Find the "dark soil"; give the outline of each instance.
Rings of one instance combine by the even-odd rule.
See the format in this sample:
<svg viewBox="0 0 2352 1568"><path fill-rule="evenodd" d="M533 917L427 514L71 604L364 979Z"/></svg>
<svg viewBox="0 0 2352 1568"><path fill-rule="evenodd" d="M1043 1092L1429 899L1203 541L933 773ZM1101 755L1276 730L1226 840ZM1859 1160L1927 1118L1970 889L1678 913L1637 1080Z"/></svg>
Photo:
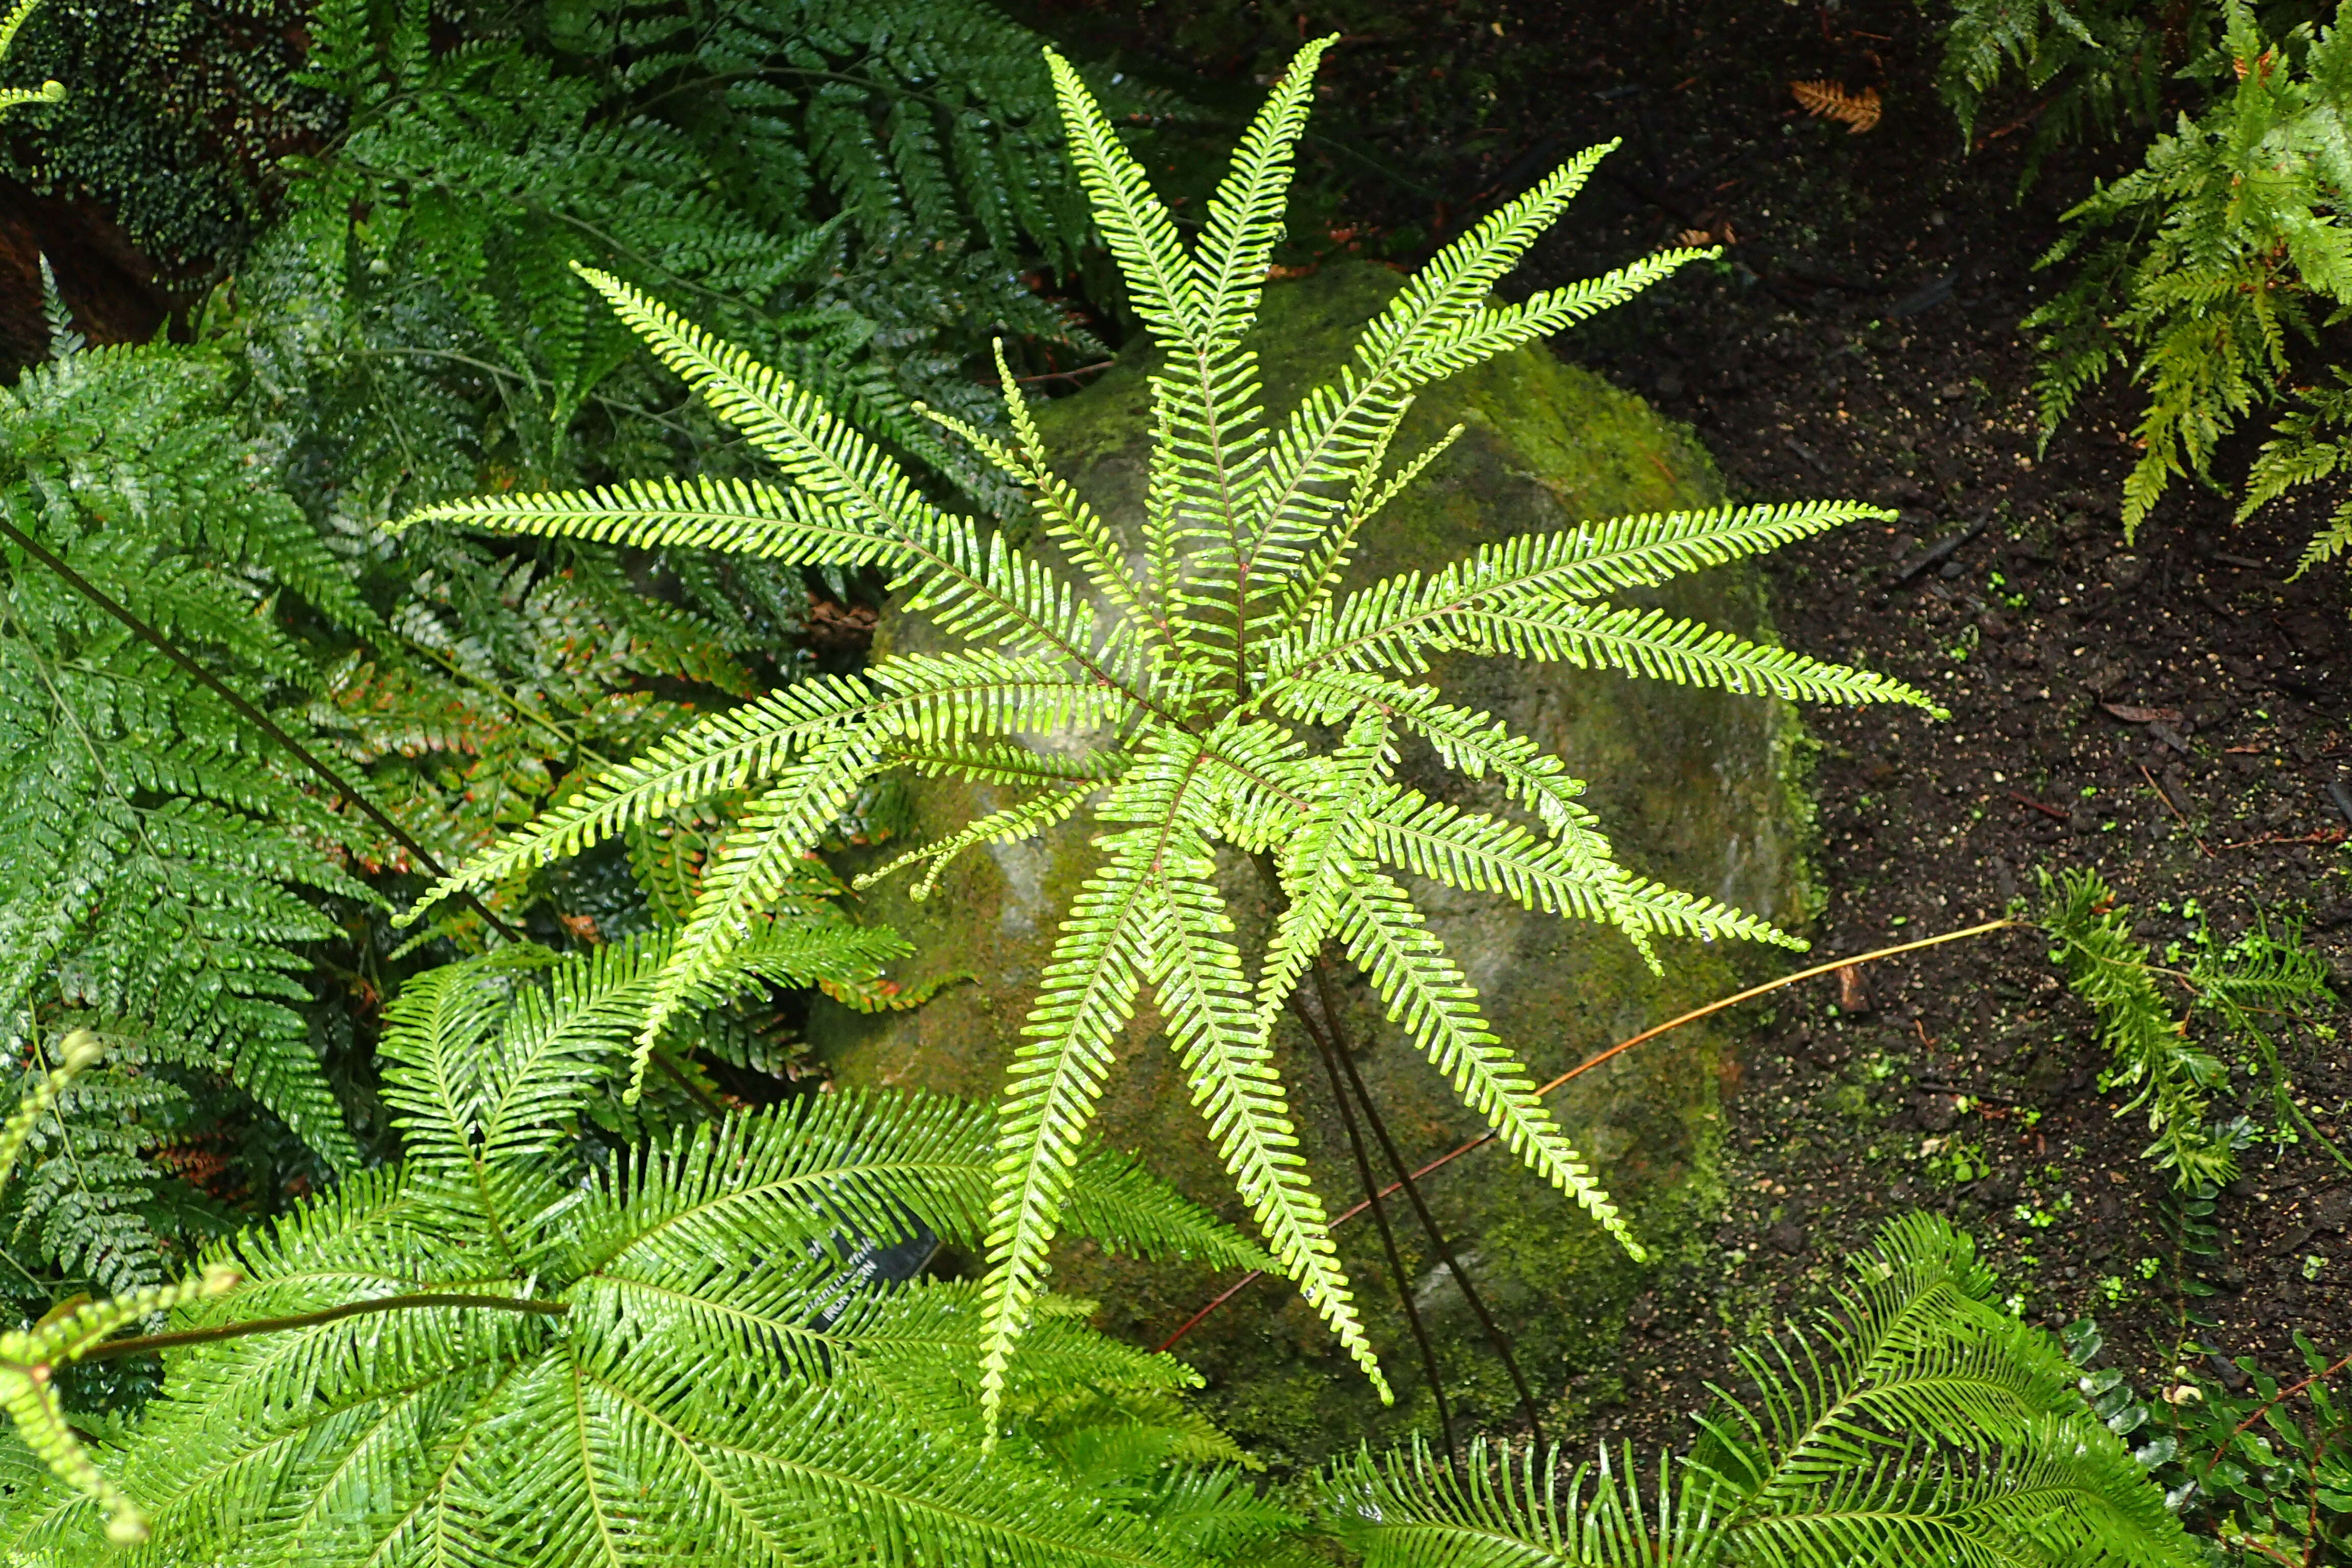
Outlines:
<svg viewBox="0 0 2352 1568"><path fill-rule="evenodd" d="M147 340L164 321L171 301L154 279L154 265L136 251L121 227L93 204L66 202L37 195L16 182L0 175L0 380L10 380L26 365L45 358L48 352L39 263L46 256L81 331L100 343Z"/></svg>
<svg viewBox="0 0 2352 1568"><path fill-rule="evenodd" d="M1302 197L1317 230L1289 262L1344 247L1410 260L1579 148L1615 136L1625 144L1509 286L1522 291L1580 278L1704 228L1730 248L1558 344L1697 428L1738 499L1859 496L1901 507L1899 523L1851 529L1773 559L1781 635L1791 647L1892 672L1939 693L1954 716L1939 725L1906 710L1814 710L1825 909L1811 931L1819 956L1858 952L1997 917L2045 871L2095 866L2135 910L2156 949L2197 941L2196 909L2226 942L2264 914L2296 914L2339 976L2352 972L2352 856L2346 852L2352 649L2341 571L2284 580L2321 510L2284 508L2232 531L2228 499L2180 483L2127 547L2116 516L2135 406L2122 395L2092 403L2037 457L2030 345L2015 325L2053 283L2032 267L2108 153L2061 153L2017 203L2024 131L1968 152L1931 86L1939 41L1915 5L1369 4L1298 14L1105 3L1045 9L1043 26L1222 108L1248 100L1301 37L1341 30ZM2213 1296L2183 1298L2144 1118L2122 1113L2088 1010L2065 992L2037 933L2021 929L1871 966L1859 996L1828 978L1789 990L1759 1014L1729 1094L1728 1198L1712 1253L1673 1270L1636 1309L1626 1360L1562 1392L1553 1415L1560 1435L1677 1438L1735 1340L1820 1300L1842 1258L1892 1214L1924 1205L1969 1226L2036 1321L2097 1315L2115 1357L2147 1386L2168 1373L2185 1306L2210 1321L2203 1342L2284 1370L2298 1329L2324 1346L2352 1349L2352 1172L2314 1143L2252 1147L2218 1210L2222 1253L2201 1267ZM2325 1132L2352 1131L2352 1076L2332 1031L2282 1037L2296 1089ZM1878 89L1886 114L1866 134L1802 117L1787 85L1801 78ZM1897 563L1981 522L1947 561L1901 582ZM2170 710L2152 727L2112 710ZM1958 1154L1990 1167L1958 1184Z"/></svg>

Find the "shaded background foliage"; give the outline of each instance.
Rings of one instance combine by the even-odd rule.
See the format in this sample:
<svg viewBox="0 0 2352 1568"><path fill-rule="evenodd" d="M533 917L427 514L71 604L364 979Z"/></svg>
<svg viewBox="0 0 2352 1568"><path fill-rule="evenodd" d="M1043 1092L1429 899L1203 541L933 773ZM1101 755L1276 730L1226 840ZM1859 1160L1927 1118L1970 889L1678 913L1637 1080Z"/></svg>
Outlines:
<svg viewBox="0 0 2352 1568"><path fill-rule="evenodd" d="M666 294L783 364L987 504L1007 497L937 444L908 408L919 396L987 422L991 397L967 363L998 332L1025 369L1076 366L1105 347L1057 290L1090 268L1085 208L1060 157L1035 35L962 0L787 4L757 5L50 5L8 68L77 84L65 100L11 116L0 176L25 197L0 225L0 314L38 324L43 258L58 252L48 331L5 339L23 415L0 438L5 515L349 778L405 832L401 843L22 549L6 547L12 739L0 767L26 845L70 839L78 902L50 897L58 855L14 855L0 911L17 965L7 997L20 1044L79 1021L105 1029L118 1056L68 1093L66 1133L19 1187L51 1220L15 1234L26 1300L146 1280L215 1232L389 1146L371 1064L375 1009L411 973L493 937L474 913L415 940L386 924L425 866L455 861L543 805L577 771L623 758L678 721L857 656L866 584L843 575L567 542L491 542L428 524L394 544L380 524L426 502L482 489L744 468L743 454L585 294L569 267L593 262ZM501 919L545 942L593 944L644 931L689 899L716 822L688 815L499 895ZM715 1014L637 1111L602 1110L609 1135L632 1138L723 1090L773 1100L798 1070L794 994L774 987ZM868 792L838 825L842 839L887 837L903 815L890 794ZM1106 79L1105 96L1140 136L1182 103ZM93 744L143 762L110 796L89 774ZM74 352L164 331L181 346ZM98 681L58 684L58 659Z"/></svg>

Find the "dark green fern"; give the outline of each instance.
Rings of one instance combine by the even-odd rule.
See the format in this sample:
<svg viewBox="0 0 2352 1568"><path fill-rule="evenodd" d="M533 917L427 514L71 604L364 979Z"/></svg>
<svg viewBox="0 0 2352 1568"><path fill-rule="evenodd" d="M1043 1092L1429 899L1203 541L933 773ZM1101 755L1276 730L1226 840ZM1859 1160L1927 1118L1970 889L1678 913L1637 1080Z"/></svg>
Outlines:
<svg viewBox="0 0 2352 1568"><path fill-rule="evenodd" d="M182 1304L163 1393L134 1422L109 1424L88 1472L43 1470L0 1438L0 1553L65 1564L104 1561L106 1520L152 1531L145 1563L806 1563L1162 1565L1272 1562L1268 1539L1292 1522L1239 1482L1232 1444L1171 1399L1196 1379L1180 1363L1106 1340L1083 1326L1088 1304L1056 1300L1017 1359L992 1454L979 1426L980 1292L966 1281L866 1284L866 1246L934 1237L971 1248L982 1240L994 1155L992 1114L948 1099L810 1095L588 1162L574 1131L591 1097L625 1079L632 1037L667 957L665 941L642 941L564 959L524 947L418 976L393 1007L382 1055L405 1159L363 1174L210 1257L207 1279L243 1281L229 1297ZM1243 1266L1267 1258L1120 1157L1096 1152L1076 1169L1071 1225L1115 1248ZM790 955L757 940L741 952L752 968ZM83 1346L91 1361L121 1355L135 1343Z"/></svg>
<svg viewBox="0 0 2352 1568"><path fill-rule="evenodd" d="M299 947L336 932L313 894L374 900L345 868L366 841L310 792L289 759L272 753L244 720L12 539L0 543L0 837L12 850L0 866L0 1026L14 1049L60 1018L87 1018L163 1060L227 1075L335 1167L357 1156L310 1041ZM268 610L299 596L314 614L356 626L373 618L299 512L259 479L226 413L220 366L202 353L131 347L71 353L0 390L0 521L268 707L299 698L310 667Z"/></svg>
<svg viewBox="0 0 2352 1568"><path fill-rule="evenodd" d="M291 186L292 216L242 268L234 297L273 405L331 453L340 507L385 515L492 480L571 481L667 471L680 457L730 467L735 446L691 399L679 397L622 325L579 293L569 267L590 264L676 299L815 385L924 462L1003 500L1011 491L908 410L914 398L986 419L990 405L963 365L996 332L1097 358L1102 346L1028 286L1024 274L1077 272L1092 234L1085 199L1053 145L1052 95L1034 36L972 0L755 0L713 13L635 0L526 12L523 30L449 48L434 43L427 7L330 0L314 13L309 79L344 106L345 129ZM1125 116L1167 108L1129 87L1112 100Z"/></svg>
<svg viewBox="0 0 2352 1568"><path fill-rule="evenodd" d="M24 114L22 137L0 145L0 171L24 180L39 193L68 198L99 197L138 245L173 279L209 282L268 226L284 178L276 160L290 152L318 145L337 121L333 100L298 82L304 0L184 0L169 5L102 3L47 5L23 35L15 56L25 77L60 79L76 89L50 95L51 107Z"/></svg>
<svg viewBox="0 0 2352 1568"><path fill-rule="evenodd" d="M2333 24L2267 33L2241 0L2224 0L2219 45L2185 68L2211 84L2211 105L2156 139L2142 167L2099 189L2065 216L2069 229L2041 264L2074 268L2066 287L2022 323L2037 332L2044 445L2088 389L2123 370L2145 391L2137 435L2144 452L2124 484L2125 529L2129 539L2178 477L2213 482L2211 464L2221 441L2243 420L2287 405L2305 381L2320 331L2352 311L2352 234L2344 222L2352 174L2344 110L2352 85L2352 13L2339 5ZM2320 395L2305 418L2289 417L2255 475L2245 510L2334 472L2333 447L2313 444L2336 406ZM2352 535L2339 523L2310 548L2306 566L2342 550Z"/></svg>
<svg viewBox="0 0 2352 1568"><path fill-rule="evenodd" d="M797 574L683 564L673 574L594 548L501 553L445 531L418 533L396 563L359 536L334 505L307 516L281 488L308 460L276 461L282 430L248 439L236 416L255 363L229 344L87 351L54 287L47 300L56 360L0 395L0 523L13 531L0 605L5 710L0 713L0 827L23 852L0 869L0 1011L16 1040L77 1021L96 1024L173 1114L72 1117L22 1190L39 1196L14 1234L28 1291L153 1282L167 1261L223 1227L222 1199L265 1213L295 1184L359 1160L345 1112L368 1134L370 1010L417 961L476 948L496 935L477 908L396 951L374 889L478 850L551 802L572 773L641 746L684 718L791 676L806 589ZM700 1056L755 1073L787 1062L793 1046L777 995L815 979L855 1005L903 1005L879 975L892 940L868 931L836 961L705 1013L666 1045L652 1103L597 1112L614 1137L694 1119L719 1103ZM662 918L661 888L691 898L707 853L685 823L648 822L639 868L616 856L518 891L505 915L551 939L600 942L649 929ZM155 1167L163 1142L194 1131L212 1141L194 1155L213 1194ZM842 927L818 888L793 912L814 933ZM68 1100L89 1100L109 1079L92 1074ZM232 1082L276 1116L255 1120ZM310 1148L270 1134L280 1121Z"/></svg>
<svg viewBox="0 0 2352 1568"><path fill-rule="evenodd" d="M2089 140L2109 140L2156 121L2168 78L2191 46L2209 42L2214 15L2201 5L2176 5L2133 0L1954 0L1946 27L1937 88L1958 122L1964 142L1976 136L1986 110L1994 104L2020 110L2020 123L1999 128L2011 132L2030 125L2029 149L2020 177L2020 193L2036 178L2048 153L2060 145Z"/></svg>
<svg viewBox="0 0 2352 1568"><path fill-rule="evenodd" d="M0 1222L7 1225L8 1249L26 1277L50 1285L47 1293L58 1299L80 1292L119 1293L163 1284L167 1267L166 1244L191 1227L169 1222L155 1208L164 1177L151 1159L158 1144L188 1124L193 1102L186 1090L151 1070L134 1056L129 1062L83 1072L58 1093L52 1116L32 1131ZM6 1296L26 1295L25 1282L10 1279Z"/></svg>
<svg viewBox="0 0 2352 1568"><path fill-rule="evenodd" d="M2341 364L2326 367L2326 382L2293 387L2293 405L2277 417L2251 469L2237 516L2239 522L2294 489L2333 482L2335 503L2324 526L2306 546L2301 565L2303 570L2338 558L2352 549L2352 441L2345 438L2352 430L2352 375Z"/></svg>

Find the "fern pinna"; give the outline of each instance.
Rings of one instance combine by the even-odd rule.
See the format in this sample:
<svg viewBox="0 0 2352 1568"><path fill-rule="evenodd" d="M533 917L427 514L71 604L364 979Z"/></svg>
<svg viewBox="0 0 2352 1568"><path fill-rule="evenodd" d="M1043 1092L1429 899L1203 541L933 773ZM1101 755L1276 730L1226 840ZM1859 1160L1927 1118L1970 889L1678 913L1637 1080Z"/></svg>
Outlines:
<svg viewBox="0 0 2352 1568"><path fill-rule="evenodd" d="M904 768L1017 788L1026 798L898 862L933 861L1090 811L1100 857L1071 901L1005 1095L990 1217L983 1386L992 1409L1004 1397L1014 1343L1030 1321L1067 1202L1069 1163L1110 1067L1110 1040L1149 990L1229 1167L1283 1269L1378 1380L1319 1199L1305 1179L1268 1032L1295 984L1333 943L1363 970L1427 1055L1516 1151L1638 1254L1640 1245L1481 1017L1476 996L1417 910L1404 878L1423 878L1615 926L1649 955L1659 936L1791 940L1740 911L1640 879L1619 865L1562 762L1418 680L1439 650L1510 655L1800 699L1928 703L1903 684L1601 600L1601 594L1759 552L1879 510L1850 501L1725 507L1516 537L1439 569L1339 593L1353 541L1443 447L1390 463L1389 445L1420 386L1592 315L1710 251L1676 248L1507 307L1487 293L1574 194L1607 148L1585 153L1443 250L1366 329L1339 383L1311 393L1279 428L1265 424L1245 335L1255 315L1321 45L1303 48L1244 138L1193 248L1180 243L1172 218L1071 68L1050 55L1072 153L1101 233L1165 359L1151 386L1158 437L1144 517L1130 539L1054 474L1017 393L1009 441L940 417L1030 491L1059 563L937 508L899 465L811 393L607 274L585 275L662 359L778 467L782 483L701 478L467 500L420 514L509 530L877 566L961 648L878 659L860 676L814 679L690 727L593 783L433 889L488 889L688 803L741 790L750 795L648 999L639 1057L682 1015L700 977L764 930L769 901L866 781ZM1271 858L1288 902L1253 974L1214 878L1219 847ZM1397 782L1391 769L1409 740L1467 774L1496 774L1528 820L1455 810Z"/></svg>
<svg viewBox="0 0 2352 1568"><path fill-rule="evenodd" d="M1370 1568L1910 1568L1936 1563L1993 1568L2189 1568L2204 1561L2145 1469L2170 1446L2134 1453L2084 1398L2095 1386L2053 1338L2005 1312L1969 1239L1936 1217L1916 1215L1887 1224L1817 1321L1737 1352L1741 1383L1698 1422L1698 1442L1685 1458L1664 1454L1646 1482L1629 1446L1613 1466L1608 1450L1559 1485L1558 1452L1475 1447L1465 1468L1437 1461L1424 1447L1339 1463L1323 1479L1327 1519Z"/></svg>
<svg viewBox="0 0 2352 1568"><path fill-rule="evenodd" d="M320 892L381 904L345 868L369 846L314 794L291 761L264 748L245 718L97 603L99 594L179 647L195 650L229 682L294 728L316 670L273 610L298 596L321 622L360 629L374 618L300 512L260 479L226 408L225 367L205 352L157 345L80 350L59 319L58 355L0 394L0 832L12 849L0 870L0 1035L15 1050L68 1013L101 1024L121 1049L228 1076L336 1168L357 1158L309 1037L299 946L336 933L314 899Z"/></svg>
<svg viewBox="0 0 2352 1568"><path fill-rule="evenodd" d="M51 79L36 88L0 87L0 112L23 105L39 102L55 102L64 98L66 90L62 83ZM0 58L5 58L18 32L41 0L16 0L4 14L0 14Z"/></svg>
<svg viewBox="0 0 2352 1568"><path fill-rule="evenodd" d="M908 411L918 396L982 415L988 405L964 364L994 330L1098 358L1102 345L1024 280L1033 268L1078 272L1088 226L1085 197L1048 147L1053 100L1034 35L973 0L743 0L709 11L645 0L547 8L521 37L502 19L460 47L448 47L446 16L424 4L330 0L312 10L308 83L332 96L348 123L288 190L289 218L247 258L229 297L255 346L268 410L332 466L339 508L376 517L478 488L485 467L539 485L660 472L687 457L726 471L730 442L642 355L630 331L581 291L566 263L582 261L692 303L714 327L814 386L898 446L1010 504L1010 489ZM1129 82L1113 89L1121 112L1157 117L1178 106Z"/></svg>
<svg viewBox="0 0 2352 1568"><path fill-rule="evenodd" d="M1238 1482L1231 1442L1172 1400L1194 1377L1181 1363L1107 1340L1083 1325L1089 1303L1055 1301L1014 1366L993 1453L982 1454L975 1362L984 1322L974 1286L930 1279L884 1289L867 1281L868 1247L928 1236L969 1247L984 1236L995 1131L988 1108L943 1099L813 1094L698 1126L592 1163L580 1131L591 1098L626 1065L629 1037L667 975L667 939L646 939L563 957L523 945L417 976L388 1011L381 1059L405 1157L362 1174L210 1255L166 1335L108 1342L121 1315L42 1363L160 1352L164 1393L52 1470L14 1446L0 1449L0 1558L67 1563L102 1560L101 1530L152 1533L141 1562L238 1564L992 1562L1034 1568L1190 1568L1213 1539L1236 1552L1286 1520ZM1244 1265L1259 1251L1116 1154L1087 1152L1073 1171L1072 1225L1116 1250ZM754 941L726 984L792 953ZM12 1401L18 1336L0 1336L0 1399Z"/></svg>

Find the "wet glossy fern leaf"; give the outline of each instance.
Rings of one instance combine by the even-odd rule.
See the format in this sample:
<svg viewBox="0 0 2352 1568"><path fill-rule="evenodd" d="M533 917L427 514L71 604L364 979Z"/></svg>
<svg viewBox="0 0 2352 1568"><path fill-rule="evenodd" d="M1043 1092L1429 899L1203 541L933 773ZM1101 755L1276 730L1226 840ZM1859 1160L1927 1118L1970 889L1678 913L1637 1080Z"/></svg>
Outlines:
<svg viewBox="0 0 2352 1568"><path fill-rule="evenodd" d="M225 1075L292 1130L329 1168L350 1167L358 1157L309 1036L301 948L337 932L317 895L381 903L344 868L368 847L279 754L257 750L252 729L225 703L13 542L0 545L0 837L11 848L0 868L0 1037L15 1051L66 1015L94 1021L151 1058ZM296 595L329 624L359 629L375 619L293 505L260 481L226 407L224 367L199 351L141 345L71 353L0 389L0 520L299 729L317 669L268 609Z"/></svg>
<svg viewBox="0 0 2352 1568"><path fill-rule="evenodd" d="M634 0L551 6L527 37L494 31L453 47L442 6L329 0L311 16L312 54L302 79L341 104L345 130L288 190L290 216L247 258L228 295L261 367L270 414L334 473L334 510L380 517L479 487L485 470L536 485L663 470L684 460L724 473L741 454L645 356L634 334L578 286L570 266L589 264L679 303L920 461L1010 503L1010 489L909 411L918 397L983 416L987 399L965 366L994 331L1095 359L1103 347L1032 284L1085 266L1089 219L1084 194L1052 149L1053 98L1034 35L973 0L742 0L711 11ZM1139 121L1178 110L1173 101L1126 82L1112 88L1120 112Z"/></svg>
<svg viewBox="0 0 2352 1568"><path fill-rule="evenodd" d="M476 1564L1004 1564L1006 1568L1191 1568L1205 1560L1163 1516L1183 1505L1194 1531L1231 1542L1233 1562L1256 1562L1249 1545L1291 1521L1237 1482L1233 1445L1171 1399L1199 1380L1180 1363L1108 1340L1083 1325L1092 1304L1055 1300L1013 1368L992 1454L982 1451L976 1364L985 1321L972 1283L913 1278L887 1289L869 1278L877 1249L980 1245L989 1207L995 1120L988 1107L937 1097L810 1093L590 1159L577 1125L606 1081L625 1076L630 1037L665 973L669 938L648 938L562 957L524 945L417 976L385 1012L383 1092L404 1153L217 1248L194 1281L0 1338L0 1394L31 1448L0 1438L0 1561L107 1563L106 1538L150 1537L142 1563ZM70 1362L158 1304L181 1307L173 1332L263 1327L172 1350L163 1394L87 1452L60 1422L21 1399L33 1357ZM1071 1226L1118 1253L1247 1267L1265 1260L1256 1248L1118 1155L1088 1151L1072 1173ZM781 955L758 940L738 951L756 972Z"/></svg>
<svg viewBox="0 0 2352 1568"><path fill-rule="evenodd" d="M1614 305L1709 250L1676 248L1507 306L1489 302L1494 284L1557 216L1609 148L1589 150L1444 249L1365 329L1341 377L1270 420L1244 339L1255 318L1322 43L1303 48L1247 132L1192 246L1074 70L1050 55L1071 153L1100 231L1162 356L1151 393L1158 439L1136 552L1052 469L1017 394L1005 442L946 416L940 420L1027 490L1064 566L933 504L904 468L815 394L613 276L585 274L623 321L775 466L773 479L663 479L582 492L504 495L428 509L422 516L505 530L873 566L961 648L879 659L859 676L816 679L681 731L477 859L431 894L496 886L688 803L748 793L647 1002L641 1052L749 931L867 780L908 768L1003 785L1013 805L900 862L938 861L979 843L1024 838L1082 811L1097 829L1096 864L1070 901L1006 1091L988 1228L984 1394L999 1402L1068 1201L1067 1163L1093 1112L1121 1026L1146 999L1160 1011L1194 1097L1276 1258L1371 1377L1381 1377L1295 1142L1286 1085L1271 1066L1270 1025L1308 965L1333 949L1362 970L1432 1062L1521 1156L1638 1255L1640 1245L1483 1018L1475 994L1398 879L1418 876L1617 928L1656 966L1661 938L1790 941L1763 921L1620 867L1564 763L1425 682L1432 655L1465 652L1553 660L1787 699L1930 705L1899 682L1604 603L1602 595L1770 549L1879 510L1850 501L1719 507L1520 536L1351 593L1339 589L1357 534L1441 451L1390 453L1416 389ZM1288 901L1264 953L1245 963L1213 873L1219 847L1271 858ZM1456 812L1391 776L1398 745L1412 738L1463 773L1497 777L1519 815ZM1020 736L1083 742L1033 749Z"/></svg>

